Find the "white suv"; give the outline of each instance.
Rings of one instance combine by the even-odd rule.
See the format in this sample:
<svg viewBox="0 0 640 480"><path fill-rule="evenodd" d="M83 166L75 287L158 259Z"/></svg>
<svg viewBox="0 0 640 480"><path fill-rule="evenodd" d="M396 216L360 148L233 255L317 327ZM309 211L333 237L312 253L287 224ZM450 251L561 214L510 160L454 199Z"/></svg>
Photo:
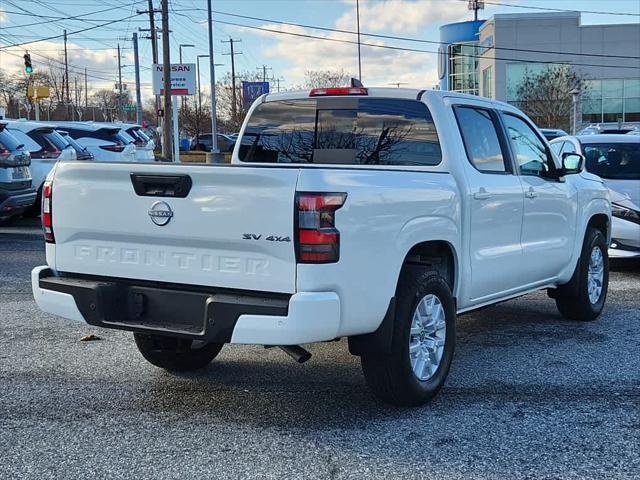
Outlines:
<svg viewBox="0 0 640 480"><path fill-rule="evenodd" d="M38 194L34 205L25 213L34 216L39 215L42 187L47 176L57 161L76 160L77 156L74 148L55 130L53 125L33 121L21 120L8 120L6 129L23 145L25 149L30 152L31 160L30 168L32 179L32 185Z"/></svg>
<svg viewBox="0 0 640 480"><path fill-rule="evenodd" d="M64 130L81 145L91 152L97 161L135 162L136 148L132 141L121 134L122 126L98 122L56 122L56 126Z"/></svg>

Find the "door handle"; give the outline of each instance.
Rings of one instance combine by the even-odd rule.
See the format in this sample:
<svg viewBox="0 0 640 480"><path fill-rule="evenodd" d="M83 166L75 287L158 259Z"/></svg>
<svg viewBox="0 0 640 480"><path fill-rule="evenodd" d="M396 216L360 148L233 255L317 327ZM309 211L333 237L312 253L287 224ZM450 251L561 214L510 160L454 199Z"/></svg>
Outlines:
<svg viewBox="0 0 640 480"><path fill-rule="evenodd" d="M484 187L481 187L479 191L473 194L473 198L477 200L482 200L489 199L492 195L491 193L486 191Z"/></svg>
<svg viewBox="0 0 640 480"><path fill-rule="evenodd" d="M538 196L537 192L531 187L530 188L527 192L526 190L525 194L526 198L528 198L532 199Z"/></svg>

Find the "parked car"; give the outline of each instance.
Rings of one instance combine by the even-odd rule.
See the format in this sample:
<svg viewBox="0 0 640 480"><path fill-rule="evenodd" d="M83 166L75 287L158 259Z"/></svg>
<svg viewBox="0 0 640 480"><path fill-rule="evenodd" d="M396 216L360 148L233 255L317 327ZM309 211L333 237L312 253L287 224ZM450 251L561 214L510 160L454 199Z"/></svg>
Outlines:
<svg viewBox="0 0 640 480"><path fill-rule="evenodd" d="M41 310L96 326L132 331L139 351L150 363L171 371L200 369L214 359L225 343L279 346L300 362L311 355L299 345L347 337L351 354L360 356L365 378L375 394L394 405L418 405L432 398L444 384L454 354L456 315L545 288L565 318L594 321L602 311L607 293L611 208L608 190L599 177L581 170L582 156L574 152L557 158L535 125L512 105L474 96L429 90L347 87L262 95L249 110L230 166L188 165L58 163L43 203L52 213L44 222L48 263L32 271L33 294Z"/></svg>
<svg viewBox="0 0 640 480"><path fill-rule="evenodd" d="M155 142L149 137L141 126L136 124L118 123L113 124L122 128L121 134L136 146L136 150L135 157L136 161L155 161L155 153L154 155Z"/></svg>
<svg viewBox="0 0 640 480"><path fill-rule="evenodd" d="M30 163L30 154L24 147L9 131L5 121L0 121L0 223L3 223L22 213L26 209L34 204L37 194L32 186L32 180L29 167Z"/></svg>
<svg viewBox="0 0 640 480"><path fill-rule="evenodd" d="M212 145L212 135L208 133L206 134L201 134L191 139L191 144L190 149L200 151L211 151ZM232 152L237 138L230 135L218 133L217 138L219 152L228 153Z"/></svg>
<svg viewBox="0 0 640 480"><path fill-rule="evenodd" d="M624 123L613 122L607 123L590 124L577 133L581 136L600 134L625 134L629 133L634 134L640 134L640 122L632 122Z"/></svg>
<svg viewBox="0 0 640 480"><path fill-rule="evenodd" d="M121 133L122 128L114 124L110 124L88 121L90 122L55 122L56 128L65 130L74 139L81 145L94 155L96 161L123 162L134 162L136 149L134 144L129 138L125 138Z"/></svg>
<svg viewBox="0 0 640 480"><path fill-rule="evenodd" d="M568 135L564 130L560 129L543 128L539 130L547 140L551 140L555 138Z"/></svg>
<svg viewBox="0 0 640 480"><path fill-rule="evenodd" d="M7 130L13 134L19 142L23 144L30 154L31 160L30 168L33 186L37 193L36 202L24 213L29 216L36 216L40 214L41 195L44 181L56 162L63 160L74 160L78 157L73 147L66 141L62 135L55 130L53 125L33 121L19 120L9 120L7 124Z"/></svg>
<svg viewBox="0 0 640 480"><path fill-rule="evenodd" d="M609 257L640 257L640 136L630 136L626 134L594 134L574 137L562 137L551 142L552 148L558 153L577 152L585 156L586 160L585 165L586 170L603 178L606 186L612 191L612 240L609 250Z"/></svg>
<svg viewBox="0 0 640 480"><path fill-rule="evenodd" d="M63 130L56 130L64 139L75 151L77 160L88 161L95 160L94 155L85 147L79 144L76 140L71 137L67 131Z"/></svg>

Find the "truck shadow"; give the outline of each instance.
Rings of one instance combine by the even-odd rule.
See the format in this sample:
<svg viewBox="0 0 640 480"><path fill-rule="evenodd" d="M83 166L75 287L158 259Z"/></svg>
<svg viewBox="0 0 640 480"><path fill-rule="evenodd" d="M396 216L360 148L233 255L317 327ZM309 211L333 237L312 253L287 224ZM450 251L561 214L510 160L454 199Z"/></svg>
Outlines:
<svg viewBox="0 0 640 480"><path fill-rule="evenodd" d="M220 356L205 370L195 373L174 375L154 369L144 383L146 395L132 395L142 410L161 410L243 424L288 428L366 428L371 422L407 419L417 416L440 414L498 399L544 401L544 395L563 395L563 383L575 383L575 371L570 367L576 359L566 353L574 349L582 351L585 358L578 359L588 371L590 361L598 369L598 353L610 339L599 323L567 322L559 316L552 301L542 292L460 317L456 354L446 386L435 400L423 407L412 409L390 407L376 400L365 385L358 358L348 355L346 340L310 346L313 357L310 362L299 366L278 349L265 350L261 347L226 346ZM586 390L598 390L599 386L586 384Z"/></svg>

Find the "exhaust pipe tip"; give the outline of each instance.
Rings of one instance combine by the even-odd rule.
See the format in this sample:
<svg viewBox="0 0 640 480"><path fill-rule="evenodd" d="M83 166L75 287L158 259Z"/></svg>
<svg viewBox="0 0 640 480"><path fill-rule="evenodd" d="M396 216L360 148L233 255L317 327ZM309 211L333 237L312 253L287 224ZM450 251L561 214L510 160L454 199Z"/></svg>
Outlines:
<svg viewBox="0 0 640 480"><path fill-rule="evenodd" d="M312 355L309 351L298 345L282 345L284 346L277 346L297 362L301 364L304 363L310 359Z"/></svg>

